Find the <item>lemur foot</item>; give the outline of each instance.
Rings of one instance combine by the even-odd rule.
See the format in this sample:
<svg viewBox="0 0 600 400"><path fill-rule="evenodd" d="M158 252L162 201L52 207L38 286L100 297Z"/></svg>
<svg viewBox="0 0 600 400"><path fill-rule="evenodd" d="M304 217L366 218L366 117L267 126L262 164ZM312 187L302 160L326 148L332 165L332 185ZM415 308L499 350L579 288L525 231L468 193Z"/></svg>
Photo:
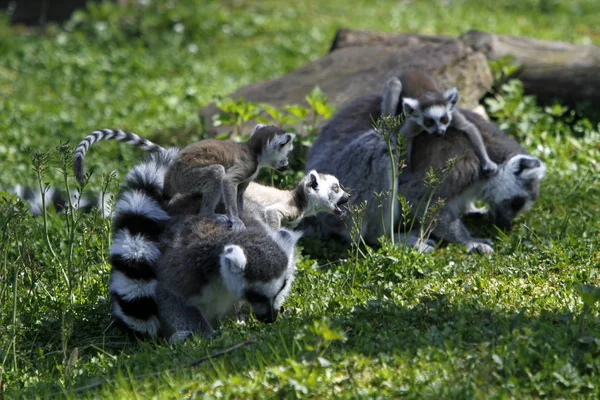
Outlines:
<svg viewBox="0 0 600 400"><path fill-rule="evenodd" d="M468 254L475 254L473 253L482 254L490 254L494 251L492 246L493 244L491 240L487 239L472 239L472 241L466 246Z"/></svg>
<svg viewBox="0 0 600 400"><path fill-rule="evenodd" d="M169 345L172 345L182 343L186 341L193 333L192 331L186 330L184 331L178 331L171 335L168 340Z"/></svg>
<svg viewBox="0 0 600 400"><path fill-rule="evenodd" d="M230 220L231 226L231 230L234 232L241 232L246 230L246 228L243 222L239 219L232 219Z"/></svg>
<svg viewBox="0 0 600 400"><path fill-rule="evenodd" d="M487 161L489 162L484 163L481 168L484 175L486 176L490 176L494 175L497 171L498 169L498 165L492 161Z"/></svg>
<svg viewBox="0 0 600 400"><path fill-rule="evenodd" d="M214 214L213 213L212 218L215 223L229 227L231 224L230 219L226 216L228 215L220 214Z"/></svg>
<svg viewBox="0 0 600 400"><path fill-rule="evenodd" d="M428 240L419 240L415 243L414 247L420 254L430 253L434 251L436 247L436 243L432 240L430 239L426 239Z"/></svg>

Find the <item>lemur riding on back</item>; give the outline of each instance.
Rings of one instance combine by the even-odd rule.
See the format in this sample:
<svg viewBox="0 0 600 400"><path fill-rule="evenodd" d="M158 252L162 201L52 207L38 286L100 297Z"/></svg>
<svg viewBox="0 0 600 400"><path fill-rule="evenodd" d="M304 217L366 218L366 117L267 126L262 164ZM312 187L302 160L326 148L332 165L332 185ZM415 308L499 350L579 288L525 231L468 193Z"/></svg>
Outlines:
<svg viewBox="0 0 600 400"><path fill-rule="evenodd" d="M184 196L197 197L202 194L200 215L211 217L220 222L230 222L234 231L245 230L245 225L238 216L243 209L243 194L248 185L257 175L260 167L269 167L281 171L286 170L289 165L288 156L293 148L294 134L285 132L277 127L259 124L254 129L248 141L244 143L208 139L190 145L181 151L166 173L163 194L166 200L170 200ZM80 183L84 181L83 160L86 151L95 141L112 139L123 141L150 151L161 151L162 147L154 144L134 134L121 131L105 130L94 132L78 145L75 152L74 163L75 174ZM226 216L215 214L215 208L221 199L226 207Z"/></svg>
<svg viewBox="0 0 600 400"><path fill-rule="evenodd" d="M455 87L443 92L432 76L416 70L406 70L398 76L387 80L382 101L381 110L383 115L399 115L402 111L407 118L399 130L407 140L407 164L411 169L411 155L413 138L424 132L433 135L444 135L448 127L451 126L465 133L480 162L482 171L486 174L496 173L498 166L489 158L480 133L476 126L466 119L456 107L460 95Z"/></svg>

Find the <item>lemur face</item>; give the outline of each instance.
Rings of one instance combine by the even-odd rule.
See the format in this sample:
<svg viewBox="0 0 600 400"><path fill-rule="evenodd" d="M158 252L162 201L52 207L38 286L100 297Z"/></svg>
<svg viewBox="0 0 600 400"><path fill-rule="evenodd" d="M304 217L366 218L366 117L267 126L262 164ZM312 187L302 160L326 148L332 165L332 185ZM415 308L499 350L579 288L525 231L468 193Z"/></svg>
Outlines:
<svg viewBox="0 0 600 400"><path fill-rule="evenodd" d="M444 93L442 98L439 94L433 102L425 96L419 99L407 98L403 98L403 110L405 115L424 129L427 133L440 136L444 135L452 120L453 112L459 100L457 88L452 88Z"/></svg>
<svg viewBox="0 0 600 400"><path fill-rule="evenodd" d="M246 300L250 305L253 313L260 322L271 323L275 321L294 281L296 264L295 246L302 233L281 229L275 232L271 232L272 245L265 244L252 246L246 248L233 244L225 246L220 257L220 271L223 282L229 293L236 298Z"/></svg>
<svg viewBox="0 0 600 400"><path fill-rule="evenodd" d="M503 229L510 229L512 222L520 212L529 209L539 196L540 182L545 174L546 166L537 158L525 155L518 155L513 157L500 167L497 174L492 178L488 182L484 187L482 196L490 208L490 213L496 225Z"/></svg>
<svg viewBox="0 0 600 400"><path fill-rule="evenodd" d="M344 191L339 183L338 179L334 176L326 174L320 174L313 170L307 174L305 181L305 191L308 201L308 209L315 214L319 212L329 212L337 215L341 215L342 211L341 207L347 203L350 199L350 195Z"/></svg>
<svg viewBox="0 0 600 400"><path fill-rule="evenodd" d="M281 277L270 282L262 282L256 283L245 290L244 297L250 304L253 313L258 320L264 323L272 323L276 321L279 311L282 306L283 302L291 284L285 277Z"/></svg>
<svg viewBox="0 0 600 400"><path fill-rule="evenodd" d="M289 133L285 133L276 136L266 144L260 158L260 164L268 168L274 169L280 172L287 170L289 167L289 160L288 158L289 154L293 149L293 141L295 137L295 134Z"/></svg>

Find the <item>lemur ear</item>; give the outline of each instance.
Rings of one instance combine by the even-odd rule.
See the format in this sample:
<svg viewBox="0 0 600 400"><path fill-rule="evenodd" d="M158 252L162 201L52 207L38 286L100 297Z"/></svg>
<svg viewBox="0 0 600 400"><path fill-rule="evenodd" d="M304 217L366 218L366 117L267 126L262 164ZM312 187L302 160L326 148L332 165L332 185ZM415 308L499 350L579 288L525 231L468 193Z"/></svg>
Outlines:
<svg viewBox="0 0 600 400"><path fill-rule="evenodd" d="M309 173L308 185L311 189L316 190L317 190L319 183L319 178L318 174L315 170L311 170Z"/></svg>
<svg viewBox="0 0 600 400"><path fill-rule="evenodd" d="M449 103L450 109L450 111L453 111L457 104L459 100L459 95L458 91L456 87L453 87L445 92L444 96L445 100Z"/></svg>
<svg viewBox="0 0 600 400"><path fill-rule="evenodd" d="M403 98L402 102L403 108L403 113L407 116L411 115L411 114L419 111L419 102L417 99L409 98Z"/></svg>
<svg viewBox="0 0 600 400"><path fill-rule="evenodd" d="M251 136L253 136L256 132L265 127L267 126L264 124L257 124L254 128L252 132L251 131Z"/></svg>
<svg viewBox="0 0 600 400"><path fill-rule="evenodd" d="M293 141L294 140L296 135L292 133L286 133L285 136L286 140L284 144L286 144Z"/></svg>
<svg viewBox="0 0 600 400"><path fill-rule="evenodd" d="M290 133L286 133L284 134L280 134L275 137L273 141L273 147L280 148L281 148L294 140L295 136L295 134Z"/></svg>
<svg viewBox="0 0 600 400"><path fill-rule="evenodd" d="M296 245L298 241L302 236L302 232L296 231L292 231L285 229L281 229L272 233L272 237L277 244L285 253L289 255L293 252Z"/></svg>
<svg viewBox="0 0 600 400"><path fill-rule="evenodd" d="M539 180L543 178L545 174L546 167L544 163L537 158L529 156L524 155L520 155L512 158L508 161L508 165L512 172L521 179L526 180L532 180L536 179Z"/></svg>
<svg viewBox="0 0 600 400"><path fill-rule="evenodd" d="M245 269L247 263L247 259L242 248L237 245L226 245L221 256L221 264L227 268L230 273L235 274L242 274Z"/></svg>

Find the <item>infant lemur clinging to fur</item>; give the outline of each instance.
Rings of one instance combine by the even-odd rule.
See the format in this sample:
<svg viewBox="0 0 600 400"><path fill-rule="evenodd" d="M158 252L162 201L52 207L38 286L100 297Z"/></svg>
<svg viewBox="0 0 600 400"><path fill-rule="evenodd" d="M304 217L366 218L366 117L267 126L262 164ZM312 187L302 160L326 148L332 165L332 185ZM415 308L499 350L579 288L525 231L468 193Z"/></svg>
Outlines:
<svg viewBox="0 0 600 400"><path fill-rule="evenodd" d="M383 115L399 115L402 111L407 118L399 130L407 140L406 164L411 168L411 158L413 139L425 131L431 135L444 135L448 127L452 127L465 133L472 147L480 162L481 168L484 174L492 174L496 172L498 167L489 157L482 139L481 133L475 125L468 120L456 106L459 100L459 95L456 87L443 92L435 79L426 73L410 69L403 72L398 76L387 80L381 105L381 111Z"/></svg>

